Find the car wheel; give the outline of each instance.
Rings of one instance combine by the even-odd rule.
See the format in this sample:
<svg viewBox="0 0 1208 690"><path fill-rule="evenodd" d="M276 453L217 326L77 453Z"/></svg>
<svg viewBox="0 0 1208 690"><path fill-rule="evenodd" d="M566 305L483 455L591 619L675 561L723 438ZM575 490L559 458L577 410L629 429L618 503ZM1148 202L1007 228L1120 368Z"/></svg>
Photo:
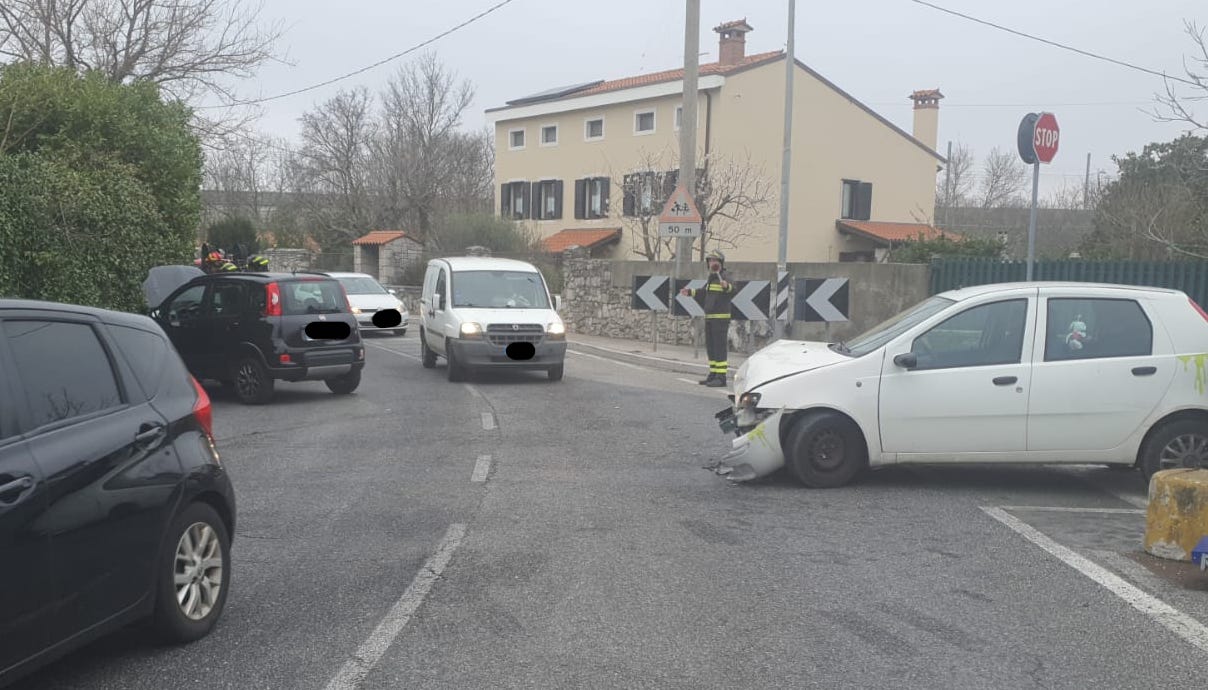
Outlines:
<svg viewBox="0 0 1208 690"><path fill-rule="evenodd" d="M239 362L235 371L234 380L234 391L239 401L245 404L263 404L269 402L273 396L274 386L274 381L268 374L265 368L256 358L248 357Z"/></svg>
<svg viewBox="0 0 1208 690"><path fill-rule="evenodd" d="M465 375L462 366L456 360L455 352L448 341L446 341L447 378L451 382L459 382L463 380Z"/></svg>
<svg viewBox="0 0 1208 690"><path fill-rule="evenodd" d="M564 365L561 364L548 369L548 376L551 381L562 381L564 374Z"/></svg>
<svg viewBox="0 0 1208 690"><path fill-rule="evenodd" d="M808 415L796 422L790 431L784 445L787 463L802 484L811 488L832 488L849 484L867 465L867 452L862 434L857 425L845 417L834 412L821 412Z"/></svg>
<svg viewBox="0 0 1208 690"><path fill-rule="evenodd" d="M226 601L230 580L230 541L225 525L213 507L204 503L193 503L173 521L156 577L156 603L154 617L155 626L166 640L173 642L190 642L205 636L211 631L219 617Z"/></svg>
<svg viewBox="0 0 1208 690"><path fill-rule="evenodd" d="M429 348L426 342L426 337L422 328L419 333L419 338L421 342L421 363L424 368L435 368L437 361L437 354Z"/></svg>
<svg viewBox="0 0 1208 690"><path fill-rule="evenodd" d="M361 381L361 371L354 371L342 376L324 380L324 382L331 392L340 395L345 395L350 394L357 389Z"/></svg>
<svg viewBox="0 0 1208 690"><path fill-rule="evenodd" d="M1208 425L1200 421L1189 419L1184 419L1165 424L1156 431L1147 441L1142 451L1140 462L1145 482L1148 483L1153 474L1161 470L1180 468L1201 468L1208 469Z"/></svg>

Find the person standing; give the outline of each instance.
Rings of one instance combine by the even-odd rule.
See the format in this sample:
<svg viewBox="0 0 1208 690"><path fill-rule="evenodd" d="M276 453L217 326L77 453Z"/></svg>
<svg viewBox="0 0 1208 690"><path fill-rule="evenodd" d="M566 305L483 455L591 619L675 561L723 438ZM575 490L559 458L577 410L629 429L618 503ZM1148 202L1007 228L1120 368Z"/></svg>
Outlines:
<svg viewBox="0 0 1208 690"><path fill-rule="evenodd" d="M721 251L713 250L705 257L709 270L709 275L704 288L705 333L706 347L710 371L709 376L698 383L711 387L723 387L727 386L728 366L728 334L731 315L731 303L734 287L724 266L725 257ZM695 297L698 290L683 288L680 294Z"/></svg>

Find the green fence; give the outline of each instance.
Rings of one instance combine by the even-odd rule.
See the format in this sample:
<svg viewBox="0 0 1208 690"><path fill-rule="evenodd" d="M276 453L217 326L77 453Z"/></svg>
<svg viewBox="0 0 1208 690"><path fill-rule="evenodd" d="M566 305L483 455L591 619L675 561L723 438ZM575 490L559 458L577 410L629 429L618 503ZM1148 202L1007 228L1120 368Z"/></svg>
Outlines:
<svg viewBox="0 0 1208 690"><path fill-rule="evenodd" d="M1058 261L1035 261L1033 276L1037 281L1062 281L1106 283L1157 287L1182 290L1202 305L1208 305L1208 261L1094 261L1060 260ZM931 265L931 293L936 294L947 290L986 284L1024 281L1026 277L1026 262L985 259L949 259L933 261Z"/></svg>

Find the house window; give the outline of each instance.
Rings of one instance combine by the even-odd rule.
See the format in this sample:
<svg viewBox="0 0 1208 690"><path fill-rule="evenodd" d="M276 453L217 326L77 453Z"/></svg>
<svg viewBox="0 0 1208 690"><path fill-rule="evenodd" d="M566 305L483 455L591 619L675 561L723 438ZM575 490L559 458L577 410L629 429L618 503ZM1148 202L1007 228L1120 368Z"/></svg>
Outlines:
<svg viewBox="0 0 1208 690"><path fill-rule="evenodd" d="M604 118L590 119L585 121L585 140L596 140L604 138Z"/></svg>
<svg viewBox="0 0 1208 690"><path fill-rule="evenodd" d="M871 213L872 184L854 180L842 180L841 213L840 217L844 219L859 220L870 220Z"/></svg>
<svg viewBox="0 0 1208 690"><path fill-rule="evenodd" d="M676 131L680 130L682 121L682 113L683 109L682 106L677 106L675 110L675 118L674 127Z"/></svg>
<svg viewBox="0 0 1208 690"><path fill-rule="evenodd" d="M578 179L575 184L575 219L591 219L607 217L609 212L609 202L610 180L604 177Z"/></svg>
<svg viewBox="0 0 1208 690"><path fill-rule="evenodd" d="M532 184L527 182L520 181L503 184L500 188L500 214L502 218L517 220L529 218L528 210L532 189Z"/></svg>
<svg viewBox="0 0 1208 690"><path fill-rule="evenodd" d="M635 134L649 134L655 132L655 112L651 110L635 113L635 125L634 123Z"/></svg>
<svg viewBox="0 0 1208 690"><path fill-rule="evenodd" d="M548 146L557 145L558 141L558 125L547 125L542 127L541 132L541 146Z"/></svg>
<svg viewBox="0 0 1208 690"><path fill-rule="evenodd" d="M519 150L525 148L525 130L522 129L509 130L509 150Z"/></svg>
<svg viewBox="0 0 1208 690"><path fill-rule="evenodd" d="M563 185L560 180L547 180L536 183L534 191L536 195L536 219L541 220L553 220L562 218L562 198Z"/></svg>
<svg viewBox="0 0 1208 690"><path fill-rule="evenodd" d="M628 217L647 216L655 213L668 192L661 188L666 181L664 174L653 172L644 172L626 175L623 180L624 197L623 210L623 215Z"/></svg>

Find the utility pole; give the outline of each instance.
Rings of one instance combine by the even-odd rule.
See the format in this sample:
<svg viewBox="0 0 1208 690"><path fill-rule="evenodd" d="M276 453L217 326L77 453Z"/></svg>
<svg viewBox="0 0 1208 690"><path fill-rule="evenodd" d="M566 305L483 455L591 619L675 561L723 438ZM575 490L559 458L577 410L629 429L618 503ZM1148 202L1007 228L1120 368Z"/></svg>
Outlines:
<svg viewBox="0 0 1208 690"><path fill-rule="evenodd" d="M1086 172L1085 176L1083 204L1084 209L1090 209L1089 198L1089 185L1090 177L1091 157L1091 153L1088 152L1087 157Z"/></svg>
<svg viewBox="0 0 1208 690"><path fill-rule="evenodd" d="M696 165L695 161L698 112L699 37L700 31L700 0L686 0L686 13L684 43L684 64L683 97L680 134L680 168L678 181L694 201L696 197ZM684 256L691 253L693 241L691 237L681 237L676 239L677 245L672 281L669 287L669 307L673 315L678 293L675 288L680 276Z"/></svg>
<svg viewBox="0 0 1208 690"><path fill-rule="evenodd" d="M794 39L795 35L795 0L788 0L788 31L786 51L785 102L783 144L779 217L778 276L787 272L787 252L791 162L791 141L793 118L793 77L795 65ZM774 326L774 340L783 337L784 325L776 316L773 308L771 316Z"/></svg>
<svg viewBox="0 0 1208 690"><path fill-rule="evenodd" d="M950 219L952 202L950 185L951 177L952 155L952 142L949 141L947 147L947 159L948 163L945 167L944 208L944 231L950 230Z"/></svg>

